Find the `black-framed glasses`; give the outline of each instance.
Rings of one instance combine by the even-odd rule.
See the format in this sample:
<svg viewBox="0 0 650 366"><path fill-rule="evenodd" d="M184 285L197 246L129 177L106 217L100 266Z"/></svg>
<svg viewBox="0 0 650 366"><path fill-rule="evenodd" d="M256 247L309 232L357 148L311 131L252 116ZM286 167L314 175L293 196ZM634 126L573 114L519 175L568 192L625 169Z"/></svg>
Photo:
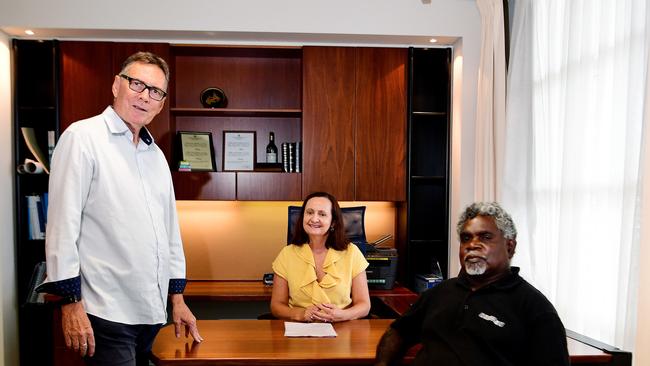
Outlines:
<svg viewBox="0 0 650 366"><path fill-rule="evenodd" d="M156 87L148 85L142 81L124 74L120 74L118 75L128 81L130 89L138 93L142 92L146 89L148 89L149 97L154 100L160 101L166 97L167 93L164 91Z"/></svg>

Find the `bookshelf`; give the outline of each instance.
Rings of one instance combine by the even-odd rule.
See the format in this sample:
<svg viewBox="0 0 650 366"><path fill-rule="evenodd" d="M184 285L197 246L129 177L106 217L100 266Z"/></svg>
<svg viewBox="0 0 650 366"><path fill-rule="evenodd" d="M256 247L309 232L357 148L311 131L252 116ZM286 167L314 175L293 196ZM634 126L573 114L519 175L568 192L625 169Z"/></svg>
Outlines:
<svg viewBox="0 0 650 366"><path fill-rule="evenodd" d="M431 273L432 264L438 261L444 278L448 278L449 246L449 175L450 133L451 125L450 112L451 48L434 48L428 49L410 48L409 53L408 143L407 184L407 201L401 210L401 231L406 236L400 240L406 247L401 250L407 254L405 260L401 262L400 272L406 279L406 284L413 289L414 275Z"/></svg>
<svg viewBox="0 0 650 366"><path fill-rule="evenodd" d="M228 200L300 200L302 196L300 184L301 173L245 172L223 172L223 131L256 131L256 162L264 162L269 133L274 132L278 149L283 142L301 142L302 109L301 105L302 51L300 47L255 47L172 45L170 51L171 55L169 61L172 73L169 98L170 110L170 133L172 137L179 131L191 131L210 132L213 138L217 172L177 172L176 159L172 159L171 164L177 199ZM227 106L222 108L203 108L199 97L202 91L209 87L218 87L225 92L228 102ZM179 146L172 144L175 156Z"/></svg>
<svg viewBox="0 0 650 366"><path fill-rule="evenodd" d="M45 306L26 303L29 293L31 276L37 264L45 259L44 225L46 218L46 209L44 205L48 187L48 175L44 172L37 174L19 173L16 169L15 176L16 238L17 295L19 303L20 361L22 365L51 365L52 344L51 339L51 310ZM25 159L37 160L33 152L35 145L44 153L45 165L49 165L48 156L48 131L58 139L59 123L59 96L58 92L59 70L59 50L57 41L39 41L13 40L14 88L14 154L16 168L24 163ZM33 136L30 140L31 150L23 133L23 128L31 129Z"/></svg>

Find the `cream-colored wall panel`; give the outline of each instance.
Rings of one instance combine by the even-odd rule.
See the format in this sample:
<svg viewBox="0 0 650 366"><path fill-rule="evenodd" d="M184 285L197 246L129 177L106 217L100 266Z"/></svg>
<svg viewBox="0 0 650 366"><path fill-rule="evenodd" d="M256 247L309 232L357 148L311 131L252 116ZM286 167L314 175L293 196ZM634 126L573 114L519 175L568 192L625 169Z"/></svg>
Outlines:
<svg viewBox="0 0 650 366"><path fill-rule="evenodd" d="M301 202L251 202L229 201L178 201L177 206L187 264L187 279L245 280L260 280L264 273L272 272L271 263L287 241L287 206L292 205L301 205ZM342 207L362 205L367 206L365 221L367 239L372 241L386 234L395 235L395 223L396 209L393 203L385 202L342 202Z"/></svg>

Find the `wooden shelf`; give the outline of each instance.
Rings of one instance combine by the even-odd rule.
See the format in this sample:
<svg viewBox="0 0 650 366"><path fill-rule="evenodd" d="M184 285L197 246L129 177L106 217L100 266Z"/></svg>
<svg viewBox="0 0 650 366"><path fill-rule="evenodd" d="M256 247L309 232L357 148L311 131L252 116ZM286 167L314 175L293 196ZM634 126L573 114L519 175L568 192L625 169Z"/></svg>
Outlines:
<svg viewBox="0 0 650 366"><path fill-rule="evenodd" d="M176 196L178 200L257 200L296 201L301 200L301 173L269 172L172 172Z"/></svg>
<svg viewBox="0 0 650 366"><path fill-rule="evenodd" d="M301 142L302 114L301 86L302 82L302 50L298 47L279 47L174 45L172 49L171 65L174 77L171 83L170 98L171 136L180 131L203 131L212 133L217 168L223 167L223 131L254 131L256 135L255 152L257 160L263 160L269 133L274 131L277 147L283 142ZM302 175L279 172L253 172L222 172L196 173L174 172L173 176L177 199L188 200L301 200ZM224 90L228 101L226 108L203 108L198 97L203 89L214 85Z"/></svg>
<svg viewBox="0 0 650 366"><path fill-rule="evenodd" d="M445 116L448 114L445 112L441 112L423 111L413 111L412 113L413 115L432 116Z"/></svg>
<svg viewBox="0 0 650 366"><path fill-rule="evenodd" d="M180 108L170 108L172 115L181 116L204 116L208 117L213 116L251 117L301 117L302 111L301 109L266 109L236 108L238 109L232 108L214 109L208 108Z"/></svg>
<svg viewBox="0 0 650 366"><path fill-rule="evenodd" d="M237 200L271 200L284 201L288 200L301 201L301 189L302 175L298 173L270 172L237 172Z"/></svg>
<svg viewBox="0 0 650 366"><path fill-rule="evenodd" d="M438 243L443 244L441 243L446 243L446 239L411 239L410 242L416 244Z"/></svg>
<svg viewBox="0 0 650 366"><path fill-rule="evenodd" d="M183 294L186 300L231 301L270 301L272 290L272 286L266 286L260 281L231 281L209 280L188 280L187 285ZM393 289L385 290L370 289L370 296L377 298L389 306L392 310L401 315L417 300L418 295L406 288L396 283Z"/></svg>
<svg viewBox="0 0 650 366"><path fill-rule="evenodd" d="M18 108L21 110L26 111L30 110L41 111L56 111L57 107L53 106L19 106Z"/></svg>
<svg viewBox="0 0 650 366"><path fill-rule="evenodd" d="M431 182L442 182L446 181L446 177L442 176L429 176L417 175L413 175L410 179L419 183L422 182L422 183Z"/></svg>
<svg viewBox="0 0 650 366"><path fill-rule="evenodd" d="M174 184L176 199L181 200L236 200L236 173L230 172L172 172L172 177Z"/></svg>

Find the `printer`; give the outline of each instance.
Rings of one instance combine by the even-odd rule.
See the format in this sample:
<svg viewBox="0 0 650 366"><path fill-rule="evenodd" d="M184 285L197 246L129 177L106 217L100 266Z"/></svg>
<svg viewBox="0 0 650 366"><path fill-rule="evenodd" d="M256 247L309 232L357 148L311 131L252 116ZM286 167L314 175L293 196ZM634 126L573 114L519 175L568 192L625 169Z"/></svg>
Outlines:
<svg viewBox="0 0 650 366"><path fill-rule="evenodd" d="M393 236L388 235L366 246L365 257L369 264L366 270L366 274L369 288L374 289L383 289L388 290L393 288L396 277L398 256L396 248L382 248L377 246Z"/></svg>

